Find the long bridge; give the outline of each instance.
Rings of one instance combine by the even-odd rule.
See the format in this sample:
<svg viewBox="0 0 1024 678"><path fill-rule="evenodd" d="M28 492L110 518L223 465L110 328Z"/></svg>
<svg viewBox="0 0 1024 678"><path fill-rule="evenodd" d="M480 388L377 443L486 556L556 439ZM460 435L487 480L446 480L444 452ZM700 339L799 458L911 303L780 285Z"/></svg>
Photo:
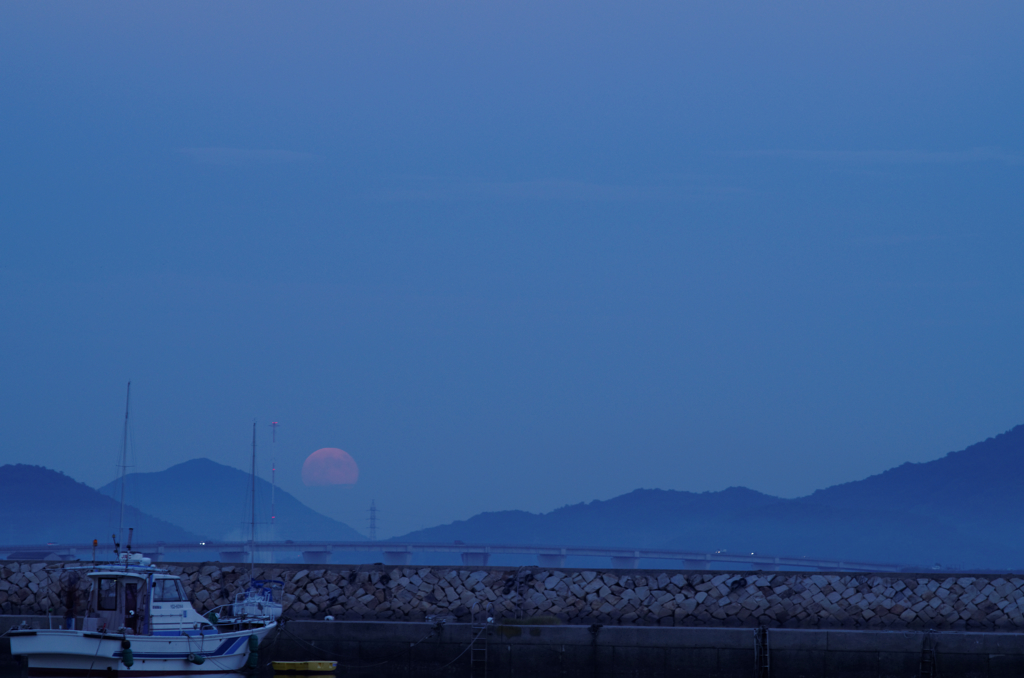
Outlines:
<svg viewBox="0 0 1024 678"><path fill-rule="evenodd" d="M491 555L504 554L535 556L540 567L565 567L567 556L608 558L613 569L637 569L641 560L675 561L685 570L704 570L725 567L772 571L796 569L826 571L893 572L908 569L897 564L844 561L813 558L772 556L758 553L702 552L677 550L600 547L568 547L536 545L443 543L360 541L341 542L315 541L256 542L235 542L208 541L181 543L138 543L131 548L160 563L168 553L200 555L202 560L218 560L222 562L248 562L254 549L258 559L277 553L301 554L304 563L327 564L335 553L381 553L384 565L411 566L414 553L458 553L464 566L488 566ZM7 559L95 560L97 551L104 555L111 550L109 544L87 544L0 545L0 555Z"/></svg>

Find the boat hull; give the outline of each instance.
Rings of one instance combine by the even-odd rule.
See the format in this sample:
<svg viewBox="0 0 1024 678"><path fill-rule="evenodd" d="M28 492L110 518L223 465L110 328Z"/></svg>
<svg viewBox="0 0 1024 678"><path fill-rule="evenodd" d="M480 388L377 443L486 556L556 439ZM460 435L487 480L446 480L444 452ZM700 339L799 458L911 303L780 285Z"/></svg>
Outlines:
<svg viewBox="0 0 1024 678"><path fill-rule="evenodd" d="M197 635L179 635L127 636L134 661L130 669L123 664L123 636L72 630L47 630L16 631L9 634L12 654L26 657L29 675L90 676L187 674L194 675L236 672L245 667L249 654L249 637L254 634L261 642L277 625L271 624L264 627L223 633ZM205 658L202 664L196 664L188 659L189 655Z"/></svg>

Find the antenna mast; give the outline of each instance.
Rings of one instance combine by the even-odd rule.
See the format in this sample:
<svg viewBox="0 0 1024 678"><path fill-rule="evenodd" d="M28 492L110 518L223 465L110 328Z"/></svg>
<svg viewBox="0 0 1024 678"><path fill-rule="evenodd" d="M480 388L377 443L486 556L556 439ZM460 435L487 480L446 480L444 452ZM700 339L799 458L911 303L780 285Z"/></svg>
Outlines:
<svg viewBox="0 0 1024 678"><path fill-rule="evenodd" d="M126 404L123 432L120 497L120 512L118 536L117 544L118 548L123 541L124 517L127 458L128 429L129 419L130 389L131 382L129 381L127 385Z"/></svg>
<svg viewBox="0 0 1024 678"><path fill-rule="evenodd" d="M271 505L271 526L273 529L276 519L275 501L276 487L276 459L272 459L272 482ZM276 430L279 425L278 421L274 421L269 424L272 429L272 443L276 443ZM271 539L275 538L272 528L271 533ZM274 446L276 449L276 444Z"/></svg>
<svg viewBox="0 0 1024 678"><path fill-rule="evenodd" d="M372 500L369 512L370 515L369 520L369 537L370 541L377 541L377 510L375 504L375 500Z"/></svg>

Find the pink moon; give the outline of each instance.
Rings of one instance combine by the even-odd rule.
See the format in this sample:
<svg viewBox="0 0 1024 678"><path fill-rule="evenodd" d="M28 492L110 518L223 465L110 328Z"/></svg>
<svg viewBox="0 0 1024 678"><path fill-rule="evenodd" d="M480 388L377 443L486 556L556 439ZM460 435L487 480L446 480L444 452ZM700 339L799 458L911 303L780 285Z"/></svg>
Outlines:
<svg viewBox="0 0 1024 678"><path fill-rule="evenodd" d="M324 448L314 451L305 461L302 468L302 481L307 486L344 485L353 485L358 481L359 470L355 460L346 452L337 448Z"/></svg>

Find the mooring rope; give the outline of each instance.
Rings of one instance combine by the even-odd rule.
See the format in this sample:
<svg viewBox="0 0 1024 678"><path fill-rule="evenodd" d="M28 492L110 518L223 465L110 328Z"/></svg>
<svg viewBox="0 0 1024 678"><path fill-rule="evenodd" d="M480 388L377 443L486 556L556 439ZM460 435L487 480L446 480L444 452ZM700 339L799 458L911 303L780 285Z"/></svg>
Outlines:
<svg viewBox="0 0 1024 678"><path fill-rule="evenodd" d="M281 626L281 631L288 634L292 638L317 651L334 657L343 657L343 655L336 654L314 645L292 633ZM390 663L391 659L386 661L374 664L366 665L348 665L338 664L339 667L349 669L365 669L378 667Z"/></svg>
<svg viewBox="0 0 1024 678"><path fill-rule="evenodd" d="M486 627L479 631L477 635L473 638L464 650L450 662L444 666L440 667L439 671L444 669L453 664L467 652L480 637L486 629Z"/></svg>

